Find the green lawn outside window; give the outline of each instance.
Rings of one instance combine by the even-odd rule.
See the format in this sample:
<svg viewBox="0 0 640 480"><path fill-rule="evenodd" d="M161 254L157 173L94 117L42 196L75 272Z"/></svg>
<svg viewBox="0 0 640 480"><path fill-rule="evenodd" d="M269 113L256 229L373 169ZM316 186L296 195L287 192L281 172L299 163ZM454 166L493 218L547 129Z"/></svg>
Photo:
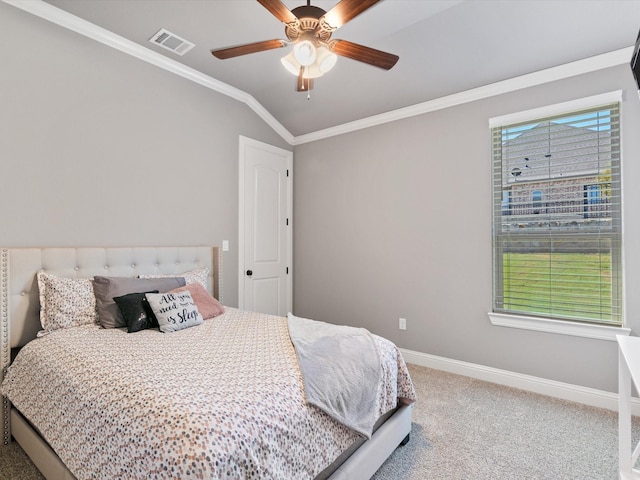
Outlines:
<svg viewBox="0 0 640 480"><path fill-rule="evenodd" d="M504 280L503 289L504 309L514 312L560 318L574 318L578 315L593 321L607 323L616 322L611 317L611 255L607 253L503 253Z"/></svg>

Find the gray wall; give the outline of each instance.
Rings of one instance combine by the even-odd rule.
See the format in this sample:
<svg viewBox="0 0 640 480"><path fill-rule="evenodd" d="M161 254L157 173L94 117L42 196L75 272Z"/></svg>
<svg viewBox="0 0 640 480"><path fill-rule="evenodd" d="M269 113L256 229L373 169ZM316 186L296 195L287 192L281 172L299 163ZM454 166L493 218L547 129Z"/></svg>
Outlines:
<svg viewBox="0 0 640 480"><path fill-rule="evenodd" d="M628 66L621 66L467 104L295 147L294 190L294 313L331 322L363 326L411 350L608 391L617 391L617 347L615 342L491 326L487 314L492 306L491 183L489 117L525 110L619 89L627 90L622 112L627 325L640 334L640 306L637 293L640 282L640 218L634 207L640 204L640 104ZM398 317L407 317L407 331L398 330Z"/></svg>
<svg viewBox="0 0 640 480"><path fill-rule="evenodd" d="M508 94L300 146L295 149L294 186L294 313L327 321L364 326L412 350L611 391L616 391L616 343L491 326L486 315L491 307L490 139L487 118L621 88L628 92L623 108L623 139L625 255L628 325L640 333L640 256L640 219L633 207L639 204L640 106L628 68L624 66ZM220 244L223 239L231 240L231 251L225 254L225 301L237 305L238 134L284 148L291 148L246 106L235 101L0 2L0 28L11 41L0 44L0 191L1 246L88 246ZM408 318L408 331L398 331L398 316Z"/></svg>
<svg viewBox="0 0 640 480"><path fill-rule="evenodd" d="M2 192L0 246L60 246L211 245L230 239L231 249L225 256L225 303L237 306L238 160L238 135L243 135L284 148L292 149L246 105L0 2L0 29L9 41L0 42L0 181Z"/></svg>

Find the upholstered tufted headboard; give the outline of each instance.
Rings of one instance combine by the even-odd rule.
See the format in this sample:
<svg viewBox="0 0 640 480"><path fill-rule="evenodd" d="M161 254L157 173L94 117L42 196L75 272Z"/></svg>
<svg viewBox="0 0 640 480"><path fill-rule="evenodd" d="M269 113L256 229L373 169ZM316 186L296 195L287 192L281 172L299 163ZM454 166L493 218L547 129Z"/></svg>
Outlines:
<svg viewBox="0 0 640 480"><path fill-rule="evenodd" d="M117 276L135 277L141 274L179 274L196 268L209 267L209 290L222 304L222 253L218 247L180 246L176 247L146 247L18 248L0 248L0 383L11 361L12 349L22 346L34 338L41 327L39 315L40 311L39 293L36 277L38 270L56 275L68 277ZM2 408L2 426L4 442L8 442L10 438L9 402L3 397Z"/></svg>
<svg viewBox="0 0 640 480"><path fill-rule="evenodd" d="M10 349L24 345L36 336L37 331L41 329L39 317L39 294L35 274L41 270L58 276L77 277L91 277L95 275L136 277L141 274L178 274L199 267L210 267L209 285L211 293L222 302L222 271L221 252L218 247L114 247L110 248L94 247L72 248L0 248L0 340L2 347L2 371L6 368L10 361Z"/></svg>

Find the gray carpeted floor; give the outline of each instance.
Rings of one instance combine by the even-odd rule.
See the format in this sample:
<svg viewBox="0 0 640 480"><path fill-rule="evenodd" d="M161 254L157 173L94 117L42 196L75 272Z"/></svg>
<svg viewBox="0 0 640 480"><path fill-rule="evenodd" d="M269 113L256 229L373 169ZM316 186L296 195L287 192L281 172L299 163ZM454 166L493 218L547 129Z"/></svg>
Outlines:
<svg viewBox="0 0 640 480"><path fill-rule="evenodd" d="M8 445L0 445L0 479L7 480L40 480L45 478L39 472L24 452L15 441Z"/></svg>
<svg viewBox="0 0 640 480"><path fill-rule="evenodd" d="M618 432L617 413L543 396L422 367L410 365L410 372L418 394L418 401L414 407L411 440L407 445L396 450L373 478L377 480L482 479L614 480L618 478ZM636 443L640 432L640 418L634 418L633 431Z"/></svg>
<svg viewBox="0 0 640 480"><path fill-rule="evenodd" d="M374 476L374 480L462 480L499 479L598 480L617 479L618 456L617 413L555 399L410 364L410 371L419 397L413 411L413 425L410 442L396 451ZM13 480L38 480L43 478L18 446L14 443L8 446L0 446L0 479ZM634 418L634 443L640 438L640 418Z"/></svg>

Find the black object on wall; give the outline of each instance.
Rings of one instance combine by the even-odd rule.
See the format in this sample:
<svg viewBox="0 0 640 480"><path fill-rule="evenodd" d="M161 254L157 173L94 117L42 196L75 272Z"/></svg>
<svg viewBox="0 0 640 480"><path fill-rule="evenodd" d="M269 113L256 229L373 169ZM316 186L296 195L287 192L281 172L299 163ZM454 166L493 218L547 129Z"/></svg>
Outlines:
<svg viewBox="0 0 640 480"><path fill-rule="evenodd" d="M639 93L640 95L640 36L640 32L636 40L635 46L630 64L636 83L638 87Z"/></svg>

